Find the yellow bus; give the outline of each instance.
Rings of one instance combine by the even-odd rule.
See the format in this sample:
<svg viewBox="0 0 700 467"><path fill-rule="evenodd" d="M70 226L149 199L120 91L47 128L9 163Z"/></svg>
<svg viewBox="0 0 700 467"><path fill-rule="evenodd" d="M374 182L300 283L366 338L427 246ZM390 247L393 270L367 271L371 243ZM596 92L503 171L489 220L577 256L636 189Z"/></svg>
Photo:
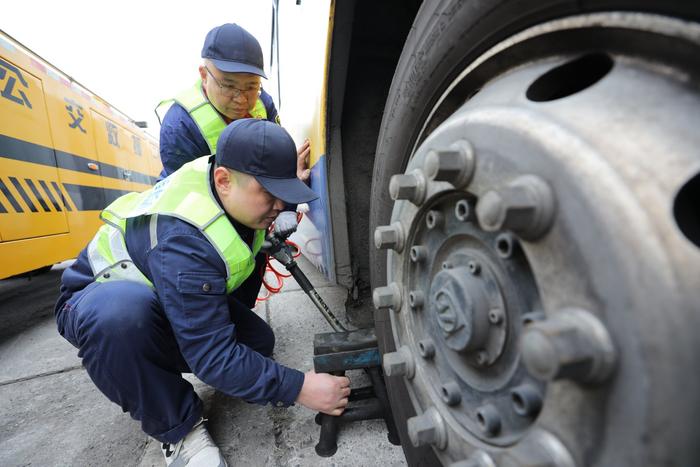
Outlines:
<svg viewBox="0 0 700 467"><path fill-rule="evenodd" d="M365 1L273 1L273 61L278 65L268 76L285 126L299 142L308 136L312 142L312 186L321 198L311 203L296 241L328 278L348 288L347 312L353 324L376 326L391 403L409 465L496 466L583 466L700 465L697 434L700 429L700 338L700 1L661 0L387 0Z"/></svg>
<svg viewBox="0 0 700 467"><path fill-rule="evenodd" d="M143 191L154 183L161 169L157 141L118 110L3 32L0 36L0 259L0 279L48 267L57 262L76 257L100 225L98 214L110 201L129 191Z"/></svg>

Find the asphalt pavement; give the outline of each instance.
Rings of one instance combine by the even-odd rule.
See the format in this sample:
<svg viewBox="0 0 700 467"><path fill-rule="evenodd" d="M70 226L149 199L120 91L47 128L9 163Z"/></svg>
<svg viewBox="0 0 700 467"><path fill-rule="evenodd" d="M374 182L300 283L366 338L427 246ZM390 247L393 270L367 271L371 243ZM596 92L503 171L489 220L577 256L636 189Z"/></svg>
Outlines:
<svg viewBox="0 0 700 467"><path fill-rule="evenodd" d="M53 318L53 309L64 264L33 278L16 278L0 281L0 427L0 466L158 466L165 465L157 442L142 432L139 424L106 399L91 382L77 357L77 350L58 335ZM255 405L224 395L187 374L204 402L209 431L221 449L230 466L406 466L401 448L388 442L383 420L362 421L343 426L339 434L337 454L329 458L321 458L313 451L320 432L312 411L300 406L294 406L288 409ZM255 311L271 325L276 335L275 359L283 364L305 371L312 368L313 334L332 330L292 279L287 279L282 292L259 304ZM300 264L329 306L341 317L346 291L329 283L304 259ZM369 384L363 371L348 372L352 388Z"/></svg>

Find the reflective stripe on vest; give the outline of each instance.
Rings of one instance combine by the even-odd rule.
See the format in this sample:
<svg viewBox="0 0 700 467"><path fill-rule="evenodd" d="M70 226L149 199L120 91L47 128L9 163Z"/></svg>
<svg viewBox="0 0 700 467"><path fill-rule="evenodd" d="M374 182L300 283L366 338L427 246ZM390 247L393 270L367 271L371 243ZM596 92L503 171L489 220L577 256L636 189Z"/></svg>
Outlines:
<svg viewBox="0 0 700 467"><path fill-rule="evenodd" d="M176 217L197 227L216 250L226 265L227 277L226 281L227 293L233 292L255 269L255 256L261 248L265 231L256 229L252 251L239 235L212 194L208 175L210 170L209 157L205 156L185 164L180 169L145 192L127 194L114 201L99 215L106 224L100 228L88 247L88 256L95 280L99 282L118 279L138 281L152 287L152 283L134 266L126 248L124 237L127 219L144 215L166 215Z"/></svg>
<svg viewBox="0 0 700 467"><path fill-rule="evenodd" d="M186 110L198 127L210 150L210 154L215 154L217 142L219 136L226 126L226 124L221 115L212 105L202 91L201 81L198 81L194 86L180 93L173 99L163 101L156 107L156 114L162 123L160 114L164 115L174 101L176 102ZM267 112L265 106L259 96L254 106L249 112L252 117L258 119L267 119Z"/></svg>

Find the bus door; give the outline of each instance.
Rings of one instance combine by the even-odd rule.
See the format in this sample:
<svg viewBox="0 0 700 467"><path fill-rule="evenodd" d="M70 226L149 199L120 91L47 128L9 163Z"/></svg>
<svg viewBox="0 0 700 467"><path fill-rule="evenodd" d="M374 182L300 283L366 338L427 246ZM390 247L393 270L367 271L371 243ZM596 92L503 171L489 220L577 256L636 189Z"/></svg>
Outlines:
<svg viewBox="0 0 700 467"><path fill-rule="evenodd" d="M0 55L0 240L4 242L67 232L66 210L71 208L60 189L55 153L53 147L42 81Z"/></svg>
<svg viewBox="0 0 700 467"><path fill-rule="evenodd" d="M89 98L81 94L79 88L62 79L56 78L47 83L46 95L51 124L52 134L62 187L70 201L75 205L75 210L67 213L70 229L74 233L93 231L98 220L97 215L86 215L88 211L98 211L104 207L104 197L99 162L96 157L95 143L93 135L95 128L89 116Z"/></svg>

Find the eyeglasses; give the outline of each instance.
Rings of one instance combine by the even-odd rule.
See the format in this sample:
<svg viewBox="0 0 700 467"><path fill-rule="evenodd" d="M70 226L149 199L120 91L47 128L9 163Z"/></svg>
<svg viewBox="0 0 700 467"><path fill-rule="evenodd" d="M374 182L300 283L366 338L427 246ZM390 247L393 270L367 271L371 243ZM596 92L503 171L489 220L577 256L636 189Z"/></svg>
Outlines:
<svg viewBox="0 0 700 467"><path fill-rule="evenodd" d="M255 87L247 89L240 89L232 85L224 84L221 83L205 65L205 68L214 81L218 86L222 95L229 98L236 98L242 94L247 98L251 98L254 94L257 97L261 92L262 87L260 85L256 85Z"/></svg>

